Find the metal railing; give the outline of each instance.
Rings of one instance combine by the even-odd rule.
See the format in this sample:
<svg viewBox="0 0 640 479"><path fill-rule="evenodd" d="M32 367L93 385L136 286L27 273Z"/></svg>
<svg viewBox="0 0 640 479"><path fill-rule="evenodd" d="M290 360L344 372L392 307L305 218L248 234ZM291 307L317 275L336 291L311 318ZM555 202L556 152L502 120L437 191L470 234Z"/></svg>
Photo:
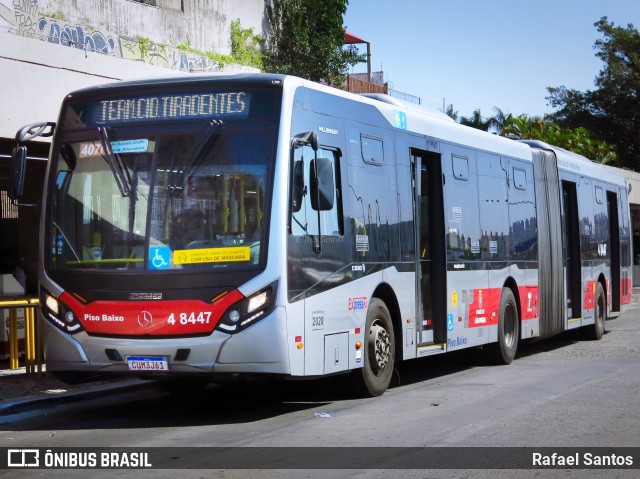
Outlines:
<svg viewBox="0 0 640 479"><path fill-rule="evenodd" d="M39 306L39 301L37 297L19 296L14 297L2 297L0 300L0 310L8 310L9 314L9 365L10 369L19 369L19 358L18 317L17 313L19 309L24 309L25 345L25 368L27 374L37 373L38 377L40 377L42 370L43 359L42 355L41 332L36 310Z"/></svg>
<svg viewBox="0 0 640 479"><path fill-rule="evenodd" d="M391 89L389 89L388 94L393 97L409 102L414 103L419 105L422 104L421 98L417 96L406 93Z"/></svg>

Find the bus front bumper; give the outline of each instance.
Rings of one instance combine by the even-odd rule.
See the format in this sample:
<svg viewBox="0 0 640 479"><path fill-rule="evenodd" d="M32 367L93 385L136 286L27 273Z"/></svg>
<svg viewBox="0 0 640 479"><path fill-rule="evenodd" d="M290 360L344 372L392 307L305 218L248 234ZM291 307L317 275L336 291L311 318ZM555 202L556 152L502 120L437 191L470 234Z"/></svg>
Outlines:
<svg viewBox="0 0 640 479"><path fill-rule="evenodd" d="M215 331L209 336L181 338L121 338L90 336L85 331L72 336L61 331L43 318L43 323L45 359L48 371L68 371L102 373L141 373L132 369L127 358L162 358L166 360L168 369L157 373L173 375L253 374L290 374L287 342L285 309L281 307L275 309L271 314L249 328L235 335Z"/></svg>

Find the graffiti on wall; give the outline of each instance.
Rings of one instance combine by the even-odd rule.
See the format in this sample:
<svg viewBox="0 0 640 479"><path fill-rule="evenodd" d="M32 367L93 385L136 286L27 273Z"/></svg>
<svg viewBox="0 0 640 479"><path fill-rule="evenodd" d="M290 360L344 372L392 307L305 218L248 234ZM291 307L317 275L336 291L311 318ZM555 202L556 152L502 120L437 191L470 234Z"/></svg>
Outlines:
<svg viewBox="0 0 640 479"><path fill-rule="evenodd" d="M139 40L139 39L124 36L120 35L121 54L122 58L139 61L143 61L150 64L170 68L173 66L169 63L168 46Z"/></svg>
<svg viewBox="0 0 640 479"><path fill-rule="evenodd" d="M38 0L0 0L0 25L8 29L25 34L35 34L36 30L38 5Z"/></svg>
<svg viewBox="0 0 640 479"><path fill-rule="evenodd" d="M117 37L109 33L102 32L92 27L62 20L44 15L38 11L39 0L0 0L0 25L9 31L16 34L40 39L47 42L103 54L120 56Z"/></svg>
<svg viewBox="0 0 640 479"><path fill-rule="evenodd" d="M218 64L211 62L205 57L198 56L194 54L188 54L184 52L176 51L174 55L174 62L175 68L185 71L217 71L222 70Z"/></svg>
<svg viewBox="0 0 640 479"><path fill-rule="evenodd" d="M186 71L220 71L222 66L206 57L194 52L186 52L167 45L157 44L141 38L135 38L100 30L91 26L71 21L65 21L62 14L43 14L38 12L39 0L0 0L0 28L5 28L14 34L36 38L49 43L122 58L139 61L158 66ZM150 2L140 2L150 5Z"/></svg>
<svg viewBox="0 0 640 479"><path fill-rule="evenodd" d="M119 35L122 58L138 61L143 61L146 63L166 68L178 69L184 71L218 71L221 69L219 65L211 61L207 58L193 53L188 53L166 45L158 44L135 38Z"/></svg>
<svg viewBox="0 0 640 479"><path fill-rule="evenodd" d="M78 24L73 25L69 24L65 24L55 19L41 17L38 21L38 32L41 39L48 42L70 47L108 55L118 56L118 50L116 42L112 36L96 30L88 28Z"/></svg>

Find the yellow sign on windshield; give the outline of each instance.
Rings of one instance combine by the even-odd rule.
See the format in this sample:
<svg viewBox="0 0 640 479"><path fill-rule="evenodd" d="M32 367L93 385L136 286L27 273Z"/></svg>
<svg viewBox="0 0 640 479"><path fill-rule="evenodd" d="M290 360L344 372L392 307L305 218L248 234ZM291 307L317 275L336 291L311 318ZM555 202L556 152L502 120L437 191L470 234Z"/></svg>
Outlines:
<svg viewBox="0 0 640 479"><path fill-rule="evenodd" d="M209 263L232 262L237 262L250 261L250 247L245 246L239 247L211 248L179 250L174 251L174 264L188 264Z"/></svg>

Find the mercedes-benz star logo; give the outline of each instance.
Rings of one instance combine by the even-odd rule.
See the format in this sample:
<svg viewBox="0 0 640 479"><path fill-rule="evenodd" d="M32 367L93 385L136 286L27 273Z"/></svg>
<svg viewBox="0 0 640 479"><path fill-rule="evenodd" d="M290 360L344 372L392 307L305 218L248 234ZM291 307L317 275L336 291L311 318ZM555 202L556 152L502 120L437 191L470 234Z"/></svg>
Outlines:
<svg viewBox="0 0 640 479"><path fill-rule="evenodd" d="M142 327L146 327L150 326L153 320L152 314L150 312L146 311L142 311L138 316L137 320L139 325Z"/></svg>

